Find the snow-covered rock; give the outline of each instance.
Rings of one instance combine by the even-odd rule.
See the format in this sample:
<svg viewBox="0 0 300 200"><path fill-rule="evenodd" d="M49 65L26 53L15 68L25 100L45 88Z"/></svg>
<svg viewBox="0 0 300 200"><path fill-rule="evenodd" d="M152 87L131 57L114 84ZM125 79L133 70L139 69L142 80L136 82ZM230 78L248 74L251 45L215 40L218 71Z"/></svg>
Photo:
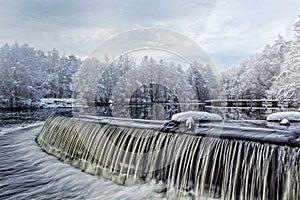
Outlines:
<svg viewBox="0 0 300 200"><path fill-rule="evenodd" d="M272 114L267 117L267 121L279 121L279 122L283 120L284 119L288 120L290 122L300 122L300 112L280 112Z"/></svg>
<svg viewBox="0 0 300 200"><path fill-rule="evenodd" d="M190 123L194 123L194 121L221 121L223 120L222 117L216 114L212 114L207 112L189 111L187 112L178 113L174 115L173 115L171 119L172 121L181 122L186 122L186 125L189 125Z"/></svg>
<svg viewBox="0 0 300 200"><path fill-rule="evenodd" d="M280 121L280 125L282 125L286 126L290 125L290 123L288 119L285 118Z"/></svg>
<svg viewBox="0 0 300 200"><path fill-rule="evenodd" d="M189 117L186 121L186 128L187 126L188 130L191 130L193 127L195 122L194 121L192 117Z"/></svg>

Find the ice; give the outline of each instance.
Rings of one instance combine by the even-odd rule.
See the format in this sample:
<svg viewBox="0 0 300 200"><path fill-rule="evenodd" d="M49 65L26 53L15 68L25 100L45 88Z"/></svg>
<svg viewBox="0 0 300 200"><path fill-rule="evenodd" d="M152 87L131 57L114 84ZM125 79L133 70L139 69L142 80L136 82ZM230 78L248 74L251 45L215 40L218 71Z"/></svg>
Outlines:
<svg viewBox="0 0 300 200"><path fill-rule="evenodd" d="M285 119L291 122L300 122L300 112L280 112L272 114L267 117L267 121L279 121L279 122L283 120L284 119Z"/></svg>
<svg viewBox="0 0 300 200"><path fill-rule="evenodd" d="M223 120L222 117L216 114L212 114L207 112L189 111L187 112L178 113L174 115L173 115L171 119L172 121L181 122L187 122L188 120L188 124L191 121L221 121Z"/></svg>

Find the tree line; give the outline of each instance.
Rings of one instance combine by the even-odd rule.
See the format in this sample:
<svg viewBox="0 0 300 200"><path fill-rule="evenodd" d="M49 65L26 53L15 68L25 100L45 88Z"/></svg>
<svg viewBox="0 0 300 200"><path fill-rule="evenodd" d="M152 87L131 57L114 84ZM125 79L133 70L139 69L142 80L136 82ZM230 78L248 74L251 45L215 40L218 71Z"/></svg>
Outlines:
<svg viewBox="0 0 300 200"><path fill-rule="evenodd" d="M95 58L89 58L82 60L73 55L60 55L58 51L54 49L50 51L45 52L41 50L37 50L27 44L20 45L16 43L12 45L6 44L0 48L0 107L6 108L17 107L29 107L37 105L41 98L74 98L85 99L88 103L93 102L97 104L107 104L113 101L121 101L124 95L130 98L128 91L133 91L141 86L145 83L157 83L172 89L178 96L182 96L183 101L187 102L187 97L191 97L191 92L193 89L196 96L191 98L204 102L203 101L210 98L211 92L215 89L208 90L207 85L213 85L217 91L216 85L208 83L204 80L217 81L211 70L209 65L204 65L194 62L188 70L184 71L181 65L161 60L157 61L150 57L146 56L138 63L134 58L127 55L123 55L110 62L103 63Z"/></svg>
<svg viewBox="0 0 300 200"><path fill-rule="evenodd" d="M127 55L123 55L110 62L106 59L106 63L101 62L95 58L89 58L82 60L74 55L60 55L58 51L54 49L50 51L37 50L27 44L20 45L16 43L11 45L5 44L0 49L0 107L25 107L32 106L42 98L67 98L74 97L101 104L108 104L114 101L124 102L130 98L131 93L146 83L156 83L165 86L177 95L180 100L186 102L187 98L201 102L213 98L274 98L282 100L292 100L295 105L299 105L300 92L300 19L294 25L295 37L287 42L281 35L272 45L266 45L262 52L256 54L241 63L239 67L232 68L222 73L222 80L220 81L213 72L210 65L194 62L185 70L181 65L161 60L158 61L146 55L140 62Z"/></svg>
<svg viewBox="0 0 300 200"><path fill-rule="evenodd" d="M42 98L46 97L61 98L70 98L72 93L70 86L73 74L76 72L81 64L81 60L74 55L64 56L66 55L59 55L58 51L54 49L47 52L41 50L37 50L27 44L20 45L16 43L12 45L5 44L1 47L0 52L0 107L31 107Z"/></svg>
<svg viewBox="0 0 300 200"><path fill-rule="evenodd" d="M293 26L294 36L292 40L286 41L283 37L279 35L272 45L266 45L263 51L253 56L241 63L239 67L232 68L222 73L223 81L223 87L222 98L234 98L238 99L243 98L274 98L283 101L291 101L295 106L299 105L300 93L300 19Z"/></svg>
<svg viewBox="0 0 300 200"><path fill-rule="evenodd" d="M179 97L182 96L182 103L187 102L189 98L194 100L198 100L202 102L210 98L211 95L216 92L220 85L207 83L206 79L211 81L209 82L217 82L217 78L213 73L209 65L204 65L194 62L188 69L184 70L182 66L173 62L167 62L163 60L158 61L151 57L145 56L139 61L132 57L127 55L122 55L110 63L102 63L94 58L89 58L83 61L80 68L73 78L72 88L74 97L84 99L88 101L95 101L96 104L107 104L110 102L118 102L122 104L127 103L134 91L144 85L151 83L159 84L168 88L175 92ZM143 99L147 99L146 95Z"/></svg>

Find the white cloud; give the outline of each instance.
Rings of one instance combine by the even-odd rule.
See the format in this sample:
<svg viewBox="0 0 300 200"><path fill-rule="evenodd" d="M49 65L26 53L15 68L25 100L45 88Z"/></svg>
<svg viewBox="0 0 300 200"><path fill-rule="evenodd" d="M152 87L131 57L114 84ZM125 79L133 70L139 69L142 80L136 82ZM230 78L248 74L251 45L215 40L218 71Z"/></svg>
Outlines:
<svg viewBox="0 0 300 200"><path fill-rule="evenodd" d="M287 1L273 1L269 0L263 1L258 0L254 1L239 1L222 0L217 5L211 15L207 17L205 30L199 31L200 34L195 39L211 55L219 55L214 58L220 61L218 62L226 68L229 63L224 62L224 58L227 53L230 61L232 57L232 53L236 53L237 55L245 58L254 53L261 51L267 43L273 43L279 34L283 35L285 38L290 39L292 34L292 29L291 25L297 16L297 12L299 12L300 2L295 0ZM232 62L232 64L238 65L238 62ZM195 32L192 29L191 32ZM239 61L238 57L236 60Z"/></svg>
<svg viewBox="0 0 300 200"><path fill-rule="evenodd" d="M272 43L279 33L286 38L292 37L291 25L300 12L300 0L294 0L281 1L277 0L254 0L250 1L244 0L214 0L210 1L204 0L193 0L189 1L177 0L168 0L164 1L156 0L151 1L145 0L130 0L126 1L108 0L93 0L89 1L73 0L22 0L16 1L2 0L0 10L0 44L18 42L26 42L35 47L46 50L56 48L63 53L72 53L83 56L87 55L100 44L114 35L137 28L156 27L173 30L183 34L195 41L209 53L223 68L229 65L237 65L241 59L261 50L268 43Z"/></svg>

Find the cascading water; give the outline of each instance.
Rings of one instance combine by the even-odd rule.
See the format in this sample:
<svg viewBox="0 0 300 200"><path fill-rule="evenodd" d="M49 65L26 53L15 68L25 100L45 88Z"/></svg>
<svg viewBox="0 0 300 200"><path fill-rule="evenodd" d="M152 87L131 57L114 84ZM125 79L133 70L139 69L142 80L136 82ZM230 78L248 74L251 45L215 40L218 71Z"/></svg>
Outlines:
<svg viewBox="0 0 300 200"><path fill-rule="evenodd" d="M207 197L226 199L300 199L300 149L296 146L291 146L256 142L237 139L230 139L178 133L166 133L157 129L119 126L81 119L58 117L49 117L46 122L37 140L40 146L47 152L91 174L111 179L122 185L134 184L154 179L165 183L168 190L174 190L178 197L190 196L195 199Z"/></svg>

